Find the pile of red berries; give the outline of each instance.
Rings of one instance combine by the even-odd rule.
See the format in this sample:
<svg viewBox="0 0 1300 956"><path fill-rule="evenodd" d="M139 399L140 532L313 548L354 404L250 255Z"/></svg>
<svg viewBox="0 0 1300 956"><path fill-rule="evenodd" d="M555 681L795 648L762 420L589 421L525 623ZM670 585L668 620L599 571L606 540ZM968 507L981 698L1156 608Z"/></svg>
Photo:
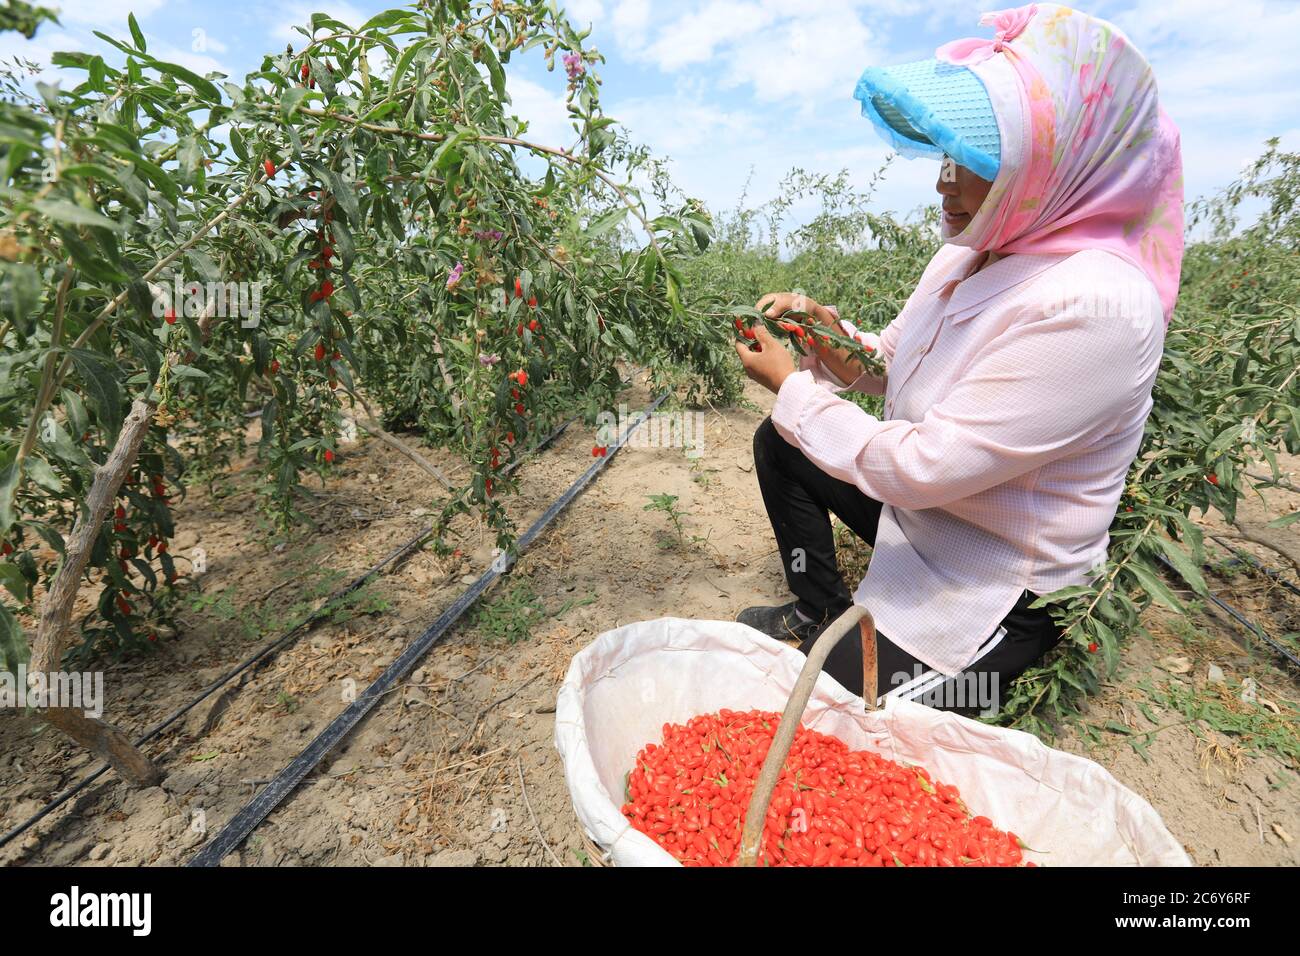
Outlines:
<svg viewBox="0 0 1300 956"><path fill-rule="evenodd" d="M770 802L760 848L760 861L767 866L1014 866L1021 863L1023 844L1015 834L996 829L987 817L971 816L955 787L933 781L925 768L904 766L868 751L852 751L841 740L800 727ZM685 866L729 866L736 862L743 823L756 780L780 722L779 713L756 711L724 711L698 716L683 725L664 724L662 745L649 744L641 751L627 779L623 813L637 830L643 831Z"/></svg>

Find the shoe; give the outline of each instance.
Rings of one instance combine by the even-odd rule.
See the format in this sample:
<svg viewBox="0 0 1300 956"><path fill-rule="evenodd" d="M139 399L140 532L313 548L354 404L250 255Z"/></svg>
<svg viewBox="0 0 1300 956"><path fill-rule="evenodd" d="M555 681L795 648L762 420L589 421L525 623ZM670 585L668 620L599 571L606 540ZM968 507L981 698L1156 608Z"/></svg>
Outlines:
<svg viewBox="0 0 1300 956"><path fill-rule="evenodd" d="M804 621L795 611L798 602L791 602L781 606L756 606L745 609L737 617L737 622L747 625L770 637L780 640L793 640L802 642L816 635L822 629L822 623L815 621Z"/></svg>

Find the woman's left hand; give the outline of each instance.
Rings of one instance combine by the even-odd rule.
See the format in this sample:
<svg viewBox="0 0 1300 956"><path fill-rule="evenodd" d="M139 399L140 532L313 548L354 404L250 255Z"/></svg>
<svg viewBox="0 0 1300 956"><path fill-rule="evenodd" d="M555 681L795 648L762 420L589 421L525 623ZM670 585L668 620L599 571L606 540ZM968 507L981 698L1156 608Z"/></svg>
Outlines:
<svg viewBox="0 0 1300 956"><path fill-rule="evenodd" d="M768 332L761 322L754 325L756 350L751 351L747 343L737 342L735 346L748 377L774 393L778 392L781 386L788 376L797 370L794 361L788 350Z"/></svg>

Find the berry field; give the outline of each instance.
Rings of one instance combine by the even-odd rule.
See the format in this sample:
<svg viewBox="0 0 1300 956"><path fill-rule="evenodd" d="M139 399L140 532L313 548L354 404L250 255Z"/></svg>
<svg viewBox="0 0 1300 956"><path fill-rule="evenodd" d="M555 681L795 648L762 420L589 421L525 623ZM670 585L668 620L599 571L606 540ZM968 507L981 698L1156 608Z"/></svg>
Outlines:
<svg viewBox="0 0 1300 956"><path fill-rule="evenodd" d="M740 608L778 593L783 580L757 490L748 447L768 395L753 385L747 395L758 407L706 413L707 454L696 466L678 449L624 449L538 545L422 663L226 864L581 864L587 859L552 741L554 696L571 656L606 628L666 614L728 619ZM492 537L463 517L454 538L461 557L418 553L381 577L240 685L191 713L152 752L165 774L161 786L136 791L104 778L75 803L0 852L8 863L177 863L189 858L205 838L191 829L196 809L219 827L342 709L344 681L367 682L465 588L462 577L491 561ZM1232 687L1254 674L1262 696L1286 707L1287 683L1265 656L1234 644L1235 629L1201 611L1184 620L1155 607L1143 619L1152 635L1128 642L1121 671L1056 743L1097 760L1156 806L1197 864L1296 864L1298 850L1278 833L1297 834L1294 725L1243 709L1235 696L1207 684L1208 668L1219 665ZM259 540L252 467L236 468L217 497L201 492L182 507L186 546L208 546L209 568L155 652L115 667L106 709L133 728L147 728L172 712L341 584L382 559L427 521L426 474L377 439L342 449L337 478L311 504L313 520L334 530L324 536L307 532L281 552ZM0 815L6 827L26 817L95 765L87 755L27 719L2 723ZM520 502L553 500L590 461L591 432L574 427L522 471ZM1298 622L1300 603L1240 570L1215 580L1224 595L1262 620ZM662 511L643 507L656 494L676 495L685 540ZM1204 720L1180 723L1189 698L1216 704ZM1300 495L1274 491L1267 496L1278 509L1300 506ZM651 397L639 383L624 396L634 408ZM514 515L522 525L540 510L524 506Z"/></svg>
<svg viewBox="0 0 1300 956"><path fill-rule="evenodd" d="M776 289L802 290L877 332L898 313L938 243L935 209L904 217L882 212L847 176L792 172L769 204L714 211L686 193L601 109L601 53L551 5L493 2L403 7L352 25L316 13L293 44L244 78L205 76L155 57L133 17L108 42L114 54L57 53L67 81L53 88L20 63L0 69L0 156L7 178L0 200L0 659L4 672L103 674L104 713L93 720L73 706L7 707L0 714L0 863L184 863L345 712L359 717L223 863L590 865L552 743L555 694L573 655L610 627L663 616L731 620L740 609L787 598L753 468L752 437L772 398L742 377L733 343L754 337L757 298ZM1300 468L1300 157L1270 142L1226 192L1188 204L1191 241L1146 435L1111 529L1110 558L1097 584L1066 589L1063 644L1011 686L996 721L1098 761L1154 805L1197 864L1297 863L1299 852ZM504 88L512 58L527 55L554 71L573 123L571 143L540 142L514 114ZM660 399L685 436L619 447L621 406L634 417ZM871 551L841 528L842 572L856 585ZM769 332L798 352L819 340L796 321L766 321ZM409 646L436 631L430 649L390 684L384 676ZM819 214L776 242L797 202L815 202ZM589 469L600 469L558 515L551 506ZM871 368L881 358L838 335Z"/></svg>

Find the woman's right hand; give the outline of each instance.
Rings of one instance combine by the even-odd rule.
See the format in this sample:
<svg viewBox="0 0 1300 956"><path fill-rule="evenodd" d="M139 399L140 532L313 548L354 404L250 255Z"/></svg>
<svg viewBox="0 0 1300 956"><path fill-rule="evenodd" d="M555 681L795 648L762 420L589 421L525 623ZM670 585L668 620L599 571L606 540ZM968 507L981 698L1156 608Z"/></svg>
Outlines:
<svg viewBox="0 0 1300 956"><path fill-rule="evenodd" d="M813 318L815 322L836 332L840 332L838 317L831 309L818 303L804 293L792 292L769 293L759 299L755 306L756 310L762 312L770 319L777 319L788 311L802 312ZM865 371L847 350L837 349L830 345L823 344L817 335L809 335L807 339L817 359L838 378L849 385Z"/></svg>
<svg viewBox="0 0 1300 956"><path fill-rule="evenodd" d="M777 319L784 314L791 311L805 313L821 325L833 326L837 323L830 311L802 292L781 292L779 293L769 293L760 298L755 306L756 310L762 312L770 319Z"/></svg>

